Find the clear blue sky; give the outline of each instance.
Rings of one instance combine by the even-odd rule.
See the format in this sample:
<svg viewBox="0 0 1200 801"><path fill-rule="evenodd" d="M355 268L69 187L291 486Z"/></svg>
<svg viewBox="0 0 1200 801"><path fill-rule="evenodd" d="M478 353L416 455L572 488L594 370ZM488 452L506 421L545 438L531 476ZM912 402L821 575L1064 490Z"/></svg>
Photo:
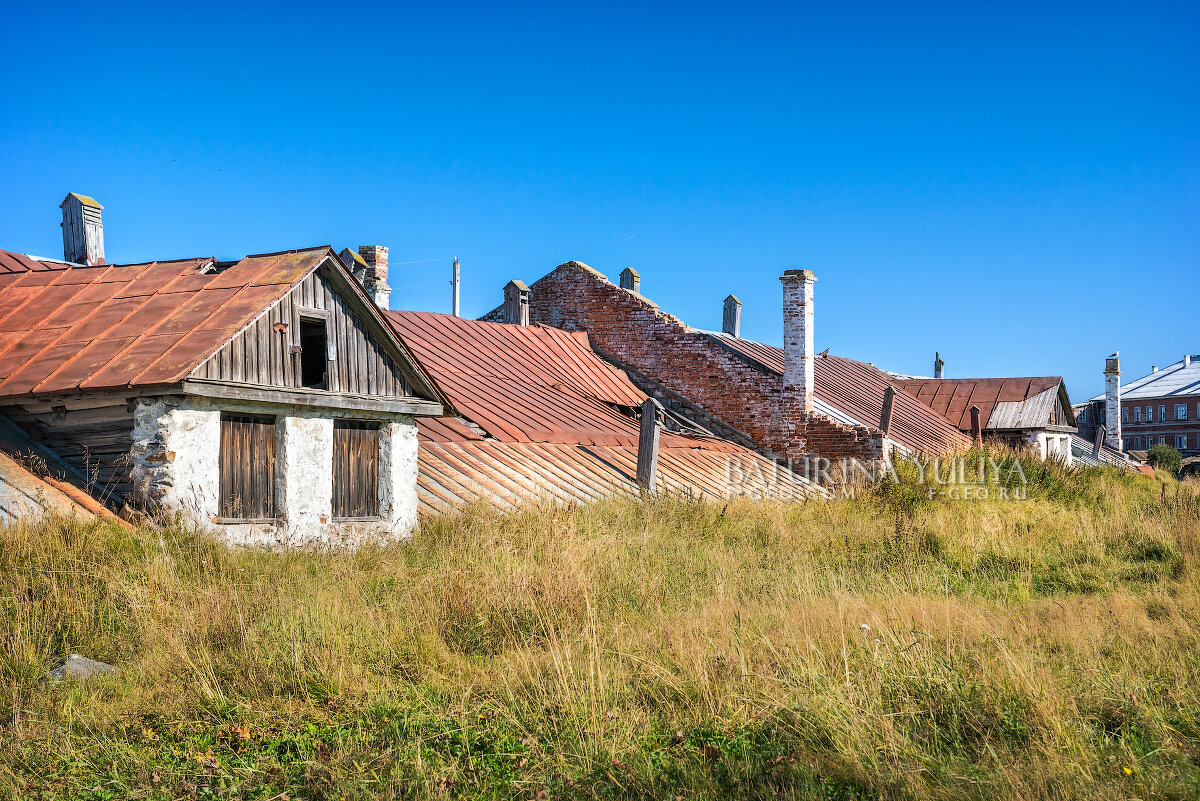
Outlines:
<svg viewBox="0 0 1200 801"><path fill-rule="evenodd" d="M779 5L652 3L505 7L500 4L329 5L155 4L136 9L90 3L6 3L0 14L0 248L61 257L58 204L68 190L93 195L103 204L109 261L211 255L223 258L317 244L390 246L394 307L449 311L449 256L463 261L463 314L477 316L500 302L501 286L513 277L531 281L569 258L585 261L614 279L626 264L642 272L644 293L695 326L719 329L722 299L732 291L744 301L743 335L775 344L781 339L779 274L800 266L817 272L816 346L902 372L929 374L934 350L942 350L949 376L1062 374L1076 400L1101 390L1103 357L1119 347L1128 375L1200 350L1200 4L845 4Z"/></svg>

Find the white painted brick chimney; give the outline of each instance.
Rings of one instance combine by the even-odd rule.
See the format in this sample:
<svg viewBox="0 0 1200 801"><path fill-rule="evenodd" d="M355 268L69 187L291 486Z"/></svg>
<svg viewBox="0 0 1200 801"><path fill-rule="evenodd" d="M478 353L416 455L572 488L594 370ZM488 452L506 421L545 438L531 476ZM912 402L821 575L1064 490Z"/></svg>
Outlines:
<svg viewBox="0 0 1200 801"><path fill-rule="evenodd" d="M783 286L784 369L783 386L785 393L793 393L799 408L794 411L805 414L811 413L813 406L814 372L814 325L813 292L816 279L811 270L787 270L780 280Z"/></svg>
<svg viewBox="0 0 1200 801"><path fill-rule="evenodd" d="M1118 451L1123 451L1122 424L1121 417L1119 351L1106 359L1105 378L1105 417L1106 439L1110 446Z"/></svg>

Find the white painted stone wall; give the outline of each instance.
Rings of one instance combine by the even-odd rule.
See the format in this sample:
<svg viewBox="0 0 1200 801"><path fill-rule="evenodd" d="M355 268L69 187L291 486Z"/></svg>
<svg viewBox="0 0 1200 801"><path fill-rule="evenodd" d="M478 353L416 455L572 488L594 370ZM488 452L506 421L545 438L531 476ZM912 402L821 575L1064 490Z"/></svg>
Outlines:
<svg viewBox="0 0 1200 801"><path fill-rule="evenodd" d="M395 415L380 424L380 521L335 522L332 511L333 413L303 407L244 403L220 405L199 397L140 398L135 413L133 472L139 499L145 506L213 531L230 543L270 548L343 546L410 538L417 518L417 432L413 418ZM219 521L220 411L276 416L275 522L225 524ZM345 414L346 419L379 418L378 414L363 415Z"/></svg>
<svg viewBox="0 0 1200 801"><path fill-rule="evenodd" d="M1033 449L1040 459L1044 461L1048 458L1057 458L1068 466L1073 465L1074 459L1070 444L1070 438L1069 434L1038 430L1028 432L1024 435L1024 439Z"/></svg>

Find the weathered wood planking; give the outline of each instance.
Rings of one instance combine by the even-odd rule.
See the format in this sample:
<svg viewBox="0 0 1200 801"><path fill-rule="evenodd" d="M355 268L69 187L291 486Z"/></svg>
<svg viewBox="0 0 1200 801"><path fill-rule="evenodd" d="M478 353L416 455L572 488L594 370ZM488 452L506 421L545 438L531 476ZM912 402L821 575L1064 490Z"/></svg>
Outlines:
<svg viewBox="0 0 1200 801"><path fill-rule="evenodd" d="M96 400L72 399L50 404L4 407L2 413L94 484L93 491L102 496L113 492L126 497L131 489L131 461L129 455L133 442L134 417L131 406L123 399L106 401L107 405L97 405Z"/></svg>
<svg viewBox="0 0 1200 801"><path fill-rule="evenodd" d="M223 414L221 421L219 511L221 517L239 519L271 519L274 514L275 428L273 418L247 415Z"/></svg>
<svg viewBox="0 0 1200 801"><path fill-rule="evenodd" d="M330 324L328 330L336 356L329 366L329 391L397 397L411 396L411 390L395 362L367 332L362 323L321 274L313 273L300 283L288 294L194 371L193 377L259 385L292 388L301 388L300 354L292 349L300 345L299 334L301 313L305 310L328 312Z"/></svg>
<svg viewBox="0 0 1200 801"><path fill-rule="evenodd" d="M333 458L333 514L335 518L373 518L379 515L379 502L378 498L379 480L378 458L379 452L379 429L377 424L357 421L339 421L334 423Z"/></svg>

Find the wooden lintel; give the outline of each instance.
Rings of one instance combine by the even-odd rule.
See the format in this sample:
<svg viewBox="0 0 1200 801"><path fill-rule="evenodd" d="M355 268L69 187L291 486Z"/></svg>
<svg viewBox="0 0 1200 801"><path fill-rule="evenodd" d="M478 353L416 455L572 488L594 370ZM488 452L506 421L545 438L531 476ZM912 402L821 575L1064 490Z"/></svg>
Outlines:
<svg viewBox="0 0 1200 801"><path fill-rule="evenodd" d="M256 385L221 383L192 379L183 382L183 391L188 394L214 399L304 406L335 410L369 411L417 416L442 416L445 408L440 403L419 398L401 398L333 393L319 390L287 389Z"/></svg>

